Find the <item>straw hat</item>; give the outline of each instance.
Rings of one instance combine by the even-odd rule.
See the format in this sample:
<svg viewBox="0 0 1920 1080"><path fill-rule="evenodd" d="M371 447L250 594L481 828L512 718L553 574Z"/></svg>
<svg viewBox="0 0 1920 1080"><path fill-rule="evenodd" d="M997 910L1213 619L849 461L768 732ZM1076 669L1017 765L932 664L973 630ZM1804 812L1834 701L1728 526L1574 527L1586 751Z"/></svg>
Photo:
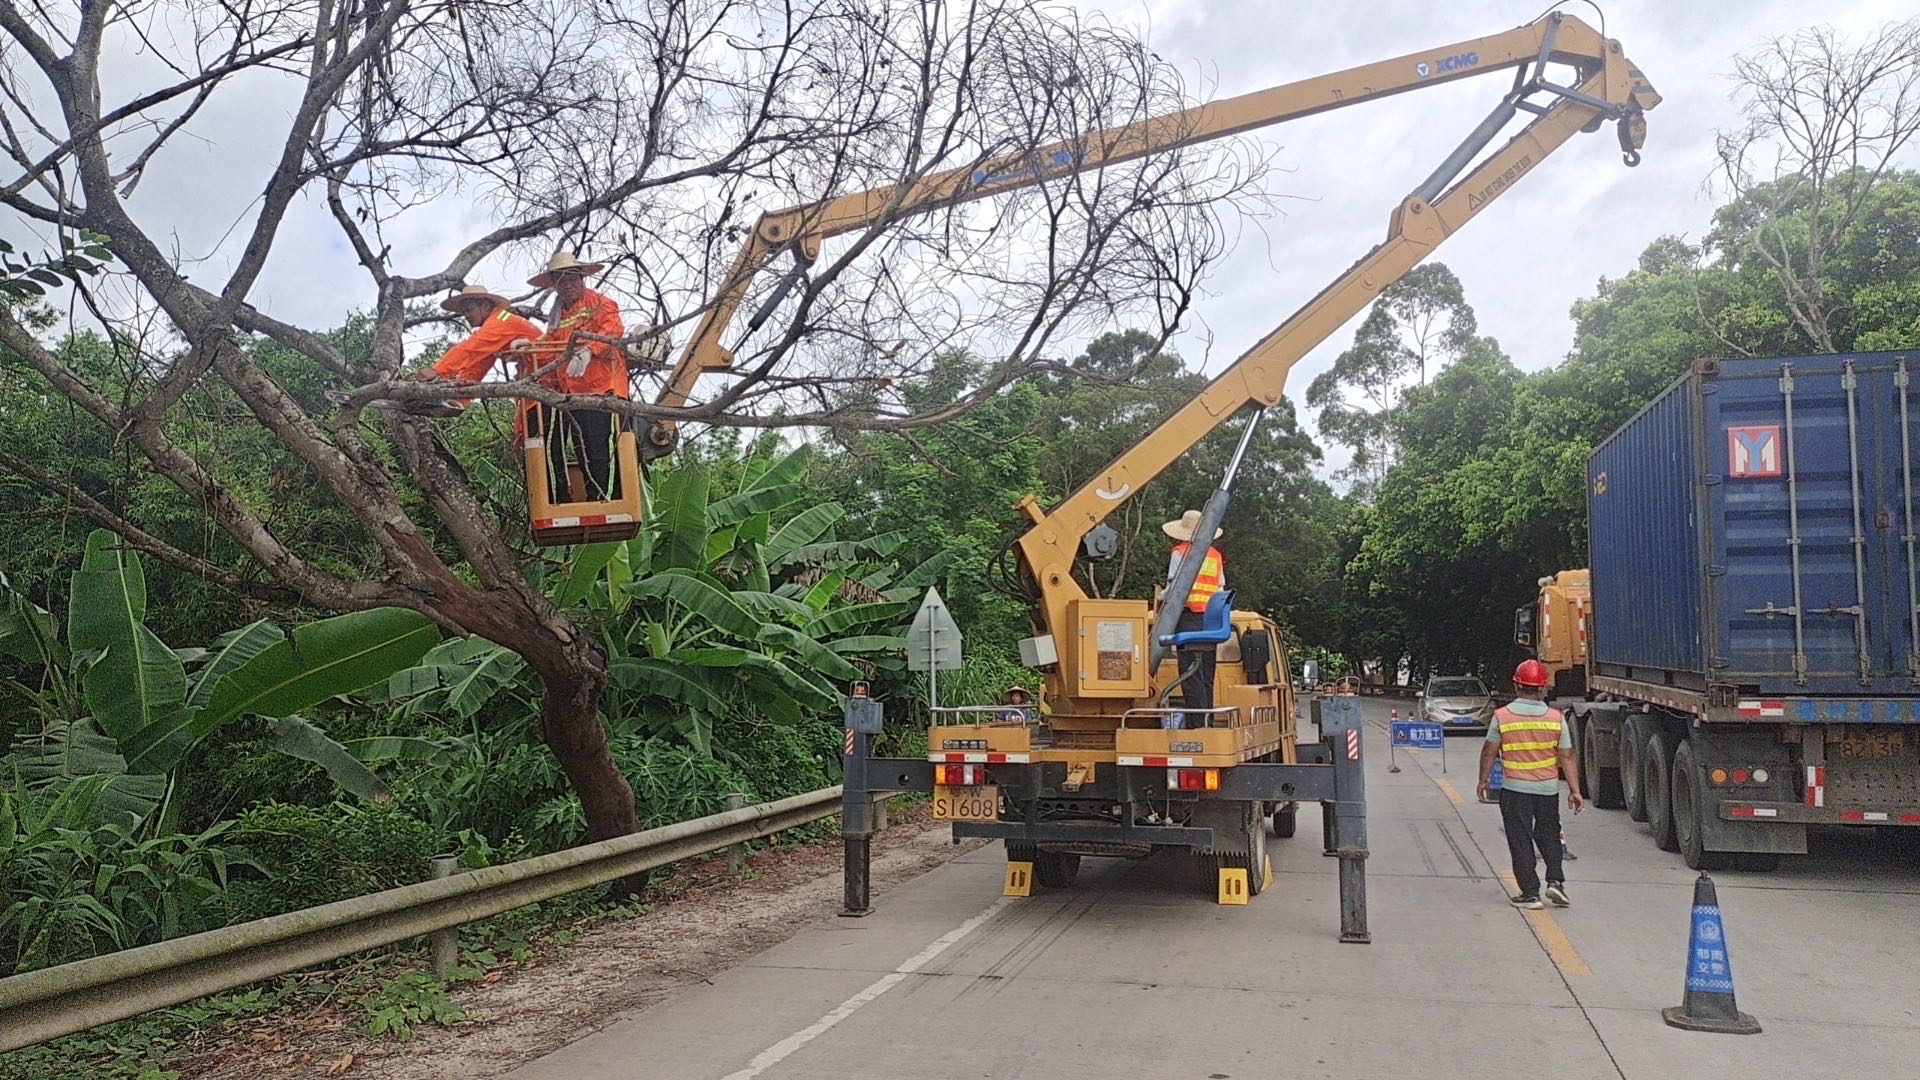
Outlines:
<svg viewBox="0 0 1920 1080"><path fill-rule="evenodd" d="M561 271L577 271L583 275L598 273L605 268L605 264L599 263L582 262L573 252L561 252L554 255L547 264L543 272L529 279L528 284L540 288L552 286L554 274Z"/></svg>
<svg viewBox="0 0 1920 1080"><path fill-rule="evenodd" d="M468 285L460 291L443 300L439 305L443 310L454 313L459 313L463 304L473 300L487 300L497 307L511 306L507 298L491 292L482 285Z"/></svg>
<svg viewBox="0 0 1920 1080"><path fill-rule="evenodd" d="M1032 695L1025 687L1018 685L1011 685L1003 693L1003 699L1015 693L1018 693L1028 700L1031 700Z"/></svg>
<svg viewBox="0 0 1920 1080"><path fill-rule="evenodd" d="M1200 523L1200 511L1188 510L1178 519L1164 523L1161 528L1169 537L1182 542L1191 542ZM1213 535L1214 540L1219 538L1223 530L1216 528Z"/></svg>

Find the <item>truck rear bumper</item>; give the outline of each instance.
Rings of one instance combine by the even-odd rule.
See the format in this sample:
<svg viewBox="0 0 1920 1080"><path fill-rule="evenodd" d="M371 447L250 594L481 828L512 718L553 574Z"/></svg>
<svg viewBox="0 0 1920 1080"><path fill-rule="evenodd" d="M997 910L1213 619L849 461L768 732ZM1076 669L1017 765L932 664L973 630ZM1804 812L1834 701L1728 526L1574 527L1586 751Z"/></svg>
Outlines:
<svg viewBox="0 0 1920 1080"><path fill-rule="evenodd" d="M1206 848L1213 846L1213 829L1201 827L1093 825L1030 823L1015 821L952 823L955 838L982 838L1008 840L1015 842Z"/></svg>
<svg viewBox="0 0 1920 1080"><path fill-rule="evenodd" d="M1750 802L1728 801L1720 804L1719 815L1723 820L1742 822L1774 822L1798 824L1827 824L1920 825L1920 808L1891 808L1855 809L1807 806L1803 803L1785 802Z"/></svg>

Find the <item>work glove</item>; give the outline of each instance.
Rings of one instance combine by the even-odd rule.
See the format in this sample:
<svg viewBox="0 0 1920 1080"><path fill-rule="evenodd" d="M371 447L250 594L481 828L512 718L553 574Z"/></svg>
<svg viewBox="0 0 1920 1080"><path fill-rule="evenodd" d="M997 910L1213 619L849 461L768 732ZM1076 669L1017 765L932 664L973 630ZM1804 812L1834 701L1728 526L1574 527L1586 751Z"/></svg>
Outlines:
<svg viewBox="0 0 1920 1080"><path fill-rule="evenodd" d="M569 378L580 378L586 373L591 357L590 351L584 347L579 347L570 356L565 371Z"/></svg>

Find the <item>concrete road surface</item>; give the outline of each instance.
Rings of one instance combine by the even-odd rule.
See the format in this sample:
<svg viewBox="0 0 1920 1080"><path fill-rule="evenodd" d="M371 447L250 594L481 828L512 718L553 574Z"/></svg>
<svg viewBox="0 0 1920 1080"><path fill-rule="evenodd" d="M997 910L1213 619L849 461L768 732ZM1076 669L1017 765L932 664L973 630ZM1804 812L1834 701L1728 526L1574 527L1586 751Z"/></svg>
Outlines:
<svg viewBox="0 0 1920 1080"><path fill-rule="evenodd" d="M1680 1002L1693 874L1618 811L1589 811L1570 821L1572 909L1522 913L1507 905L1505 848L1496 808L1471 801L1478 740L1450 739L1446 775L1435 751L1401 757L1402 772L1389 776L1384 730L1369 729L1371 945L1339 945L1333 860L1321 857L1317 807L1304 809L1297 838L1273 842L1276 886L1244 908L1218 907L1191 887L1180 862L1085 860L1077 887L1017 900L1000 898L1004 853L992 845L877 898L873 917L822 921L747 963L511 1074L518 1080L796 1080L1117 1077L1183 1080L1332 1077L1779 1078L1920 1075L1920 864L1907 846L1864 835L1822 837L1821 851L1768 874L1717 874L1740 1006L1760 1019L1765 1032L1749 1037L1686 1033L1663 1026L1658 1010ZM1370 720L1384 721L1388 703L1368 702Z"/></svg>

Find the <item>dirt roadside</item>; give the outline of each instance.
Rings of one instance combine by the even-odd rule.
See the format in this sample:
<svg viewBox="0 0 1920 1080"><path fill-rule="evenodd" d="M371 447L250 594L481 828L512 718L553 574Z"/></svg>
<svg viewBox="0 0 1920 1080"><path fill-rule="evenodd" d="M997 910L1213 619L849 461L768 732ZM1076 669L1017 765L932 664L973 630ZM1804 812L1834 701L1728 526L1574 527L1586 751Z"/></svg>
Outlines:
<svg viewBox="0 0 1920 1080"><path fill-rule="evenodd" d="M365 1013L350 1004L331 1003L248 1025L230 1040L178 1066L182 1080L238 1080L262 1077L347 1077L383 1080L473 1080L500 1075L644 1009L788 938L811 921L833 917L841 902L840 848L837 842L761 851L752 858L752 874L732 878L722 857L681 868L690 883L672 899L636 917L594 923L567 946L544 945L529 964L496 964L480 981L454 986L448 993L467 1013L467 1021L447 1027L420 1026L411 1042L367 1038L357 1028ZM933 826L925 804L910 808L874 841L872 871L875 892L905 882L980 845L978 841L954 846L946 826Z"/></svg>

